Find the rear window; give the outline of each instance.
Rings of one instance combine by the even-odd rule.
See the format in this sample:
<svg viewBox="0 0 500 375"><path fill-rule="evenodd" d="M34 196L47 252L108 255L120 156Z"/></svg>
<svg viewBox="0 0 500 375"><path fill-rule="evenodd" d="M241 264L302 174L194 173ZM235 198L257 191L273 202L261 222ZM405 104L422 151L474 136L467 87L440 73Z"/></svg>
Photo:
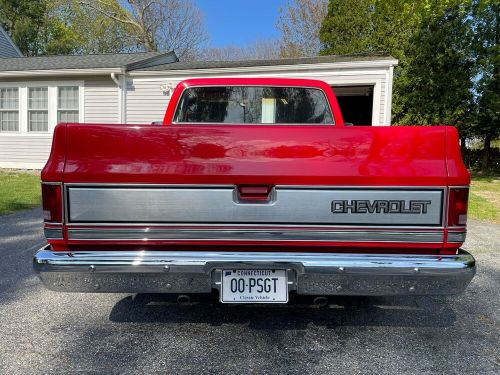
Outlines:
<svg viewBox="0 0 500 375"><path fill-rule="evenodd" d="M293 87L269 87L218 86L214 87L196 87L188 88L183 92L174 117L174 122L187 123L217 123L240 124L334 124L333 118L329 104L322 90L313 88Z"/></svg>

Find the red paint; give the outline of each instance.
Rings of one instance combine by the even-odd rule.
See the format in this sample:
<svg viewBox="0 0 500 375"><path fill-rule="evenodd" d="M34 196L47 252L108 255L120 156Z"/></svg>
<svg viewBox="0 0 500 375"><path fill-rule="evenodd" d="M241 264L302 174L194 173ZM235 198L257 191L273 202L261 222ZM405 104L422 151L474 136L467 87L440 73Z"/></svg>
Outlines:
<svg viewBox="0 0 500 375"><path fill-rule="evenodd" d="M61 181L65 183L160 184L225 184L252 187L267 187L277 185L335 186L401 186L408 187L431 186L469 186L470 177L462 161L458 144L458 135L455 128L442 126L382 127L348 127L344 125L333 91L326 83L312 80L243 78L233 79L190 79L180 83L174 91L164 119L164 126L143 125L61 124L56 127L50 159L42 172L42 181ZM305 86L322 89L330 102L336 125L205 125L171 124L176 103L185 87L207 85ZM459 244L448 244L444 241L436 244L332 243L265 243L258 246L269 246L286 251L294 247L321 248L339 251L346 248L355 251L390 249L404 249L408 252L439 251L448 253L457 251ZM153 247L183 245L256 246L256 243L204 243L200 241L157 241L139 242L94 243L101 246L126 245ZM81 242L71 241L70 246L84 246ZM261 190L251 193L262 199ZM58 248L63 248L57 240Z"/></svg>
<svg viewBox="0 0 500 375"><path fill-rule="evenodd" d="M446 148L446 127L360 127L310 126L212 125L208 126L192 125L180 125L160 127L153 125L120 125L68 124L66 131L66 157L63 182L154 183L264 185L284 185L421 186L447 186ZM462 183L467 184L467 175L462 175Z"/></svg>
<svg viewBox="0 0 500 375"><path fill-rule="evenodd" d="M137 245L133 244L101 244L98 248L103 250L114 251L138 251L147 250L180 251L227 251L270 252L278 251L295 252L304 252L304 245L295 246L287 245L265 245L261 244L255 245L239 244L219 245L196 244L196 246L180 244L171 245L167 244L156 245L146 244L148 245L141 244ZM376 246L370 247L358 247L354 250L352 246L335 247L335 253L351 253L355 252L373 254L400 254L405 252L409 249L402 247L387 247L382 244L377 244ZM82 251L89 250L96 250L96 244L81 244L69 247L70 250L78 250ZM318 246L310 249L312 253L332 253L332 246ZM418 249L418 254L436 254L436 248L430 248L428 249Z"/></svg>
<svg viewBox="0 0 500 375"><path fill-rule="evenodd" d="M67 124L60 124L55 127L54 132L52 145L50 155L48 160L45 166L42 171L41 175L42 181L47 182L63 182L63 176L64 168L66 157L66 134Z"/></svg>

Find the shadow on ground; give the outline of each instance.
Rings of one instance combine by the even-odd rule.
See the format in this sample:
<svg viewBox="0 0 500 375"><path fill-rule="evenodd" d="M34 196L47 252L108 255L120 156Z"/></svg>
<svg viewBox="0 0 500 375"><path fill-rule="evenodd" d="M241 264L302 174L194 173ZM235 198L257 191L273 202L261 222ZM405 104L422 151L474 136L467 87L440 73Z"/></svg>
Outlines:
<svg viewBox="0 0 500 375"><path fill-rule="evenodd" d="M417 297L339 297L329 298L327 305L313 305L313 297L303 296L294 296L287 305L224 305L217 302L217 297L206 295L191 296L191 302L178 304L176 295L146 294L126 297L115 304L110 314L110 320L114 322L171 323L193 323L217 326L228 324L243 324L257 330L270 330L306 329L309 323L332 328L340 326L383 326L406 327L452 327L456 319L455 311L449 307L445 298Z"/></svg>

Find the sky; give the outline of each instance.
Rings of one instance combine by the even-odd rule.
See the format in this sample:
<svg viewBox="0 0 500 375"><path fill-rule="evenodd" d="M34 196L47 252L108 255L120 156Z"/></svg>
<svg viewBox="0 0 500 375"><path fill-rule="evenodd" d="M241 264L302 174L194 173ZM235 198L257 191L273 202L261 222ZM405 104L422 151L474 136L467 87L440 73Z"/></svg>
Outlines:
<svg viewBox="0 0 500 375"><path fill-rule="evenodd" d="M278 32L275 26L279 12L279 7L285 4L287 0L195 0L195 2L205 15L205 23L210 36L210 44L214 47L218 47L228 45L244 46L253 42L258 39L270 39L278 37Z"/></svg>

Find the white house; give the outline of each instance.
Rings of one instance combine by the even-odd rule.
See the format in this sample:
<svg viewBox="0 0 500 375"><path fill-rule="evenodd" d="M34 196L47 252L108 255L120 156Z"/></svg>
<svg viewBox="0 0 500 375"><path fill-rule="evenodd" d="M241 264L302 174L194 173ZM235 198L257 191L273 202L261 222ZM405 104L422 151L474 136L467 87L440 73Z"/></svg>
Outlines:
<svg viewBox="0 0 500 375"><path fill-rule="evenodd" d="M384 55L325 56L310 58L214 62L179 62L174 52L166 53L148 53L0 58L0 167L36 169L42 168L49 154L53 129L58 122L115 123L149 123L162 120L173 87L183 79L199 77L245 77L253 76L294 77L320 79L331 85L338 97L345 121L360 125L390 125L393 69L398 63L394 58Z"/></svg>

